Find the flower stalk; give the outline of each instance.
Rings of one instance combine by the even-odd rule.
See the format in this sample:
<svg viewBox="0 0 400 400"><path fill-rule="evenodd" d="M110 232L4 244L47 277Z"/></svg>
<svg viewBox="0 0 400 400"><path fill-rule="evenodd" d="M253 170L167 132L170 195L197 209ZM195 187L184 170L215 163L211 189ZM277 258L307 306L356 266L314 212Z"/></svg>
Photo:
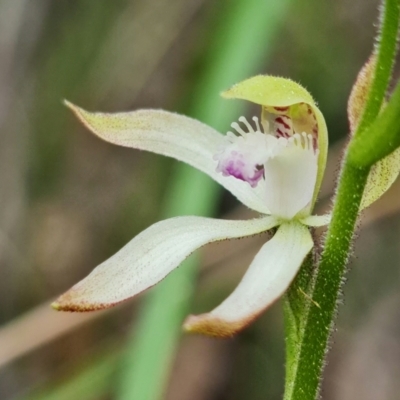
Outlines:
<svg viewBox="0 0 400 400"><path fill-rule="evenodd" d="M348 152L345 153L332 212L332 220L327 232L323 251L317 267L313 270L309 263L305 264L290 289L286 300L285 311L287 354L287 372L284 400L313 400L318 398L322 373L334 325L338 302L349 256L357 220L370 172L370 165L358 166L350 162ZM363 136L363 131L370 128L380 111L391 75L397 42L397 36L399 21L399 0L386 0L382 9L380 36L376 50L377 62L369 88L363 112L354 137L355 142ZM381 140L387 135L388 131L380 131ZM308 275L308 271L312 271L311 278L305 279ZM360 141L357 147L362 148L364 142ZM308 288L302 289L302 285L309 283Z"/></svg>

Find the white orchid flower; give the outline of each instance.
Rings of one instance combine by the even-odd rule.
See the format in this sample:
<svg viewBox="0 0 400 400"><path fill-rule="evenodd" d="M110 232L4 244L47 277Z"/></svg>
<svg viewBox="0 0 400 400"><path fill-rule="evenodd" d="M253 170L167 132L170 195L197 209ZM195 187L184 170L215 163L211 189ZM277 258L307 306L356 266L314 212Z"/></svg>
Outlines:
<svg viewBox="0 0 400 400"><path fill-rule="evenodd" d="M235 133L230 132L225 136L198 121L181 115L159 110L143 110L115 114L91 113L71 104L67 104L88 129L104 140L119 145L150 151L178 159L206 173L228 190L245 205L261 214L260 218L244 221L232 221L190 216L172 218L155 224L137 236L117 253L94 269L89 275L60 297L52 306L58 310L71 311L98 310L113 306L149 288L159 282L196 249L208 243L252 235L276 228L276 233L258 252L240 283L230 296L211 312L196 316L189 316L184 325L187 330L218 336L229 336L244 328L287 290L314 244L308 226L320 226L329 223L329 216L312 216L311 212L317 197L325 167L328 141L325 121L311 96L303 87L288 79L268 76L257 76L237 84L221 95L226 98L244 99L262 106L261 121L256 116L251 123L243 117L231 125Z"/></svg>

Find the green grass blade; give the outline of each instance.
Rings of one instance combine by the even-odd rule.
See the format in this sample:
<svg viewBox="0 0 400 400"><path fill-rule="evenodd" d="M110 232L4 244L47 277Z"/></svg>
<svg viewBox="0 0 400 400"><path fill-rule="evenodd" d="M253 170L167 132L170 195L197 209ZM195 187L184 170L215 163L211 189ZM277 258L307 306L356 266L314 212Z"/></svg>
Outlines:
<svg viewBox="0 0 400 400"><path fill-rule="evenodd" d="M115 375L118 357L120 356L120 352L112 351L106 354L99 355L93 360L83 367L78 369L73 375L66 380L45 389L42 389L28 395L20 397L19 400L69 400L73 399L88 400L96 400L103 397L105 393L109 393L111 388L112 378Z"/></svg>
<svg viewBox="0 0 400 400"><path fill-rule="evenodd" d="M228 102L219 98L219 92L234 83L257 72L257 68L270 52L272 43L289 1L276 0L267 2L261 2L257 0L238 0L229 3L229 8L224 14L214 36L216 38L207 64L210 66L198 83L198 90L193 94L194 102L191 115L221 130L226 130L230 122L239 116L245 104ZM181 322L187 313L193 290L196 274L197 258L191 257L176 271L149 294L136 330L132 334L132 340L128 346L117 394L119 400L156 400L161 398L164 392L181 333ZM210 215L215 212L219 193L219 189L209 178L186 166L179 166L170 188L163 214L164 218L182 214Z"/></svg>

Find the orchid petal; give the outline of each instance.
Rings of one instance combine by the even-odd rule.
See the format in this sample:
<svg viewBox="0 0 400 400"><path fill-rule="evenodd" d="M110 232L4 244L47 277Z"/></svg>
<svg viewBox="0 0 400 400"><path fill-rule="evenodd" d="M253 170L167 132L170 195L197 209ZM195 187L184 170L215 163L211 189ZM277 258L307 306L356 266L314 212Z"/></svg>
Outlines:
<svg viewBox="0 0 400 400"><path fill-rule="evenodd" d="M284 293L296 275L304 259L313 246L313 241L307 228L303 225L293 222L281 225L274 237L262 247L254 259L239 285L229 297L215 309L209 313L188 317L184 324L184 328L188 331L206 334L213 336L230 336L241 330L255 319L261 313Z"/></svg>
<svg viewBox="0 0 400 400"><path fill-rule="evenodd" d="M245 182L238 180L231 176L227 177L217 172L217 161L212 158L224 141L224 137L212 128L196 120L177 114L160 110L140 110L131 112L110 114L104 113L92 113L84 110L68 102L64 103L72 110L88 129L105 141L123 146L149 151L171 157L188 164L207 174L229 191L248 207L264 214L270 214L265 204L265 189L263 181L253 189Z"/></svg>
<svg viewBox="0 0 400 400"><path fill-rule="evenodd" d="M318 154L311 148L304 148L300 145L289 145L277 156L268 160L265 164L264 173L264 178L266 186L266 203L272 215L278 216L287 219L291 219L302 210L305 208L309 210L312 199L316 181L317 173L317 162Z"/></svg>
<svg viewBox="0 0 400 400"><path fill-rule="evenodd" d="M311 215L306 217L299 220L302 224L312 227L319 227L327 225L330 223L332 217L331 214L320 215Z"/></svg>
<svg viewBox="0 0 400 400"><path fill-rule="evenodd" d="M370 171L361 202L360 209L363 210L381 197L391 186L398 177L400 170L400 148L389 155L382 159L372 166Z"/></svg>
<svg viewBox="0 0 400 400"><path fill-rule="evenodd" d="M304 103L310 106L315 116L318 129L318 146L319 150L318 163L318 170L316 182L311 203L311 209L316 200L322 180L326 164L328 144L328 137L326 124L323 116L309 92L297 83L285 78L259 75L238 83L228 90L222 93L222 96L226 98L235 98L247 100L263 106L263 110L267 107L272 107L276 108L283 107L289 107L295 105ZM302 115L299 113L297 124L301 129L301 123ZM299 112L302 112L301 107L299 107ZM300 133L302 130L296 130Z"/></svg>
<svg viewBox="0 0 400 400"><path fill-rule="evenodd" d="M265 231L276 226L278 222L274 217L268 216L263 218L244 221L232 221L190 216L171 218L157 223L138 235L117 253L94 269L88 276L60 297L52 306L58 310L71 311L89 311L108 308L133 296L158 283L196 249L210 242L251 235Z"/></svg>

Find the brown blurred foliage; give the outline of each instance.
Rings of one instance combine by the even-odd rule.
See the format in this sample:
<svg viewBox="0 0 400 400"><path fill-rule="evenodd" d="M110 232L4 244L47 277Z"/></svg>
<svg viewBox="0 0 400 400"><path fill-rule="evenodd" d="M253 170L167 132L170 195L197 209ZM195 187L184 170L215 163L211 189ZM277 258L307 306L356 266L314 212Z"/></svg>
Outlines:
<svg viewBox="0 0 400 400"><path fill-rule="evenodd" d="M77 124L60 102L65 97L88 108L112 111L144 107L162 108L184 112L204 60L216 15L230 5L228 0L217 5L209 0L100 1L0 0L0 310L0 399L21 398L42 385L62 385L104 354L117 356L134 319L137 300L107 312L88 315L59 315L48 308L51 299L86 274L99 262L114 252L138 232L157 220L160 207L173 163L154 155L111 146L96 139ZM398 183L386 196L364 214L339 321L335 346L329 360L323 398L344 400L359 398L370 400L397 398L400 389L397 378L400 364L398 309L400 205L399 200L400 187ZM338 143L332 150L320 206L320 210L328 208L343 142L338 142L347 134L346 103L354 77L369 54L373 41L377 1L366 0L326 2L306 0L291 5L271 59L260 71L291 77L305 85L317 99L327 119L332 141ZM221 341L197 337L184 337L166 399L221 400L280 399L283 386L283 335L279 304L234 340ZM203 253L204 262L194 308L203 310L216 304L237 282L263 238L255 238L209 246ZM221 203L221 214L240 218L248 216L248 211L237 207L227 195ZM100 398L111 398L112 384L108 373L109 384Z"/></svg>

